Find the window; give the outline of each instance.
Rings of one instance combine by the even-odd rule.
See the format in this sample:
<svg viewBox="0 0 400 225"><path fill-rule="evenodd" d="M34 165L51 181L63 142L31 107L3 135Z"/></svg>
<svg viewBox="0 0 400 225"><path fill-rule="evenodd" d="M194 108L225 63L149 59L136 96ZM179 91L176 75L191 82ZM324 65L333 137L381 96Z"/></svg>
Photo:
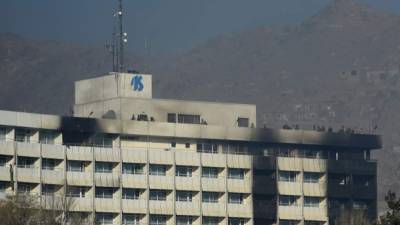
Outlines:
<svg viewBox="0 0 400 225"><path fill-rule="evenodd" d="M6 136L7 132L6 133L6 128L0 127L0 141L5 141L6 140Z"/></svg>
<svg viewBox="0 0 400 225"><path fill-rule="evenodd" d="M131 199L131 200L135 199L139 199L140 197L141 191L138 189L127 188L123 188L122 194L122 198L125 199Z"/></svg>
<svg viewBox="0 0 400 225"><path fill-rule="evenodd" d="M139 225L140 223L141 216L137 214L123 214L123 223L121 224L126 225Z"/></svg>
<svg viewBox="0 0 400 225"><path fill-rule="evenodd" d="M320 180L321 175L320 173L310 172L304 172L304 183L319 183L319 178Z"/></svg>
<svg viewBox="0 0 400 225"><path fill-rule="evenodd" d="M174 113L168 113L167 116L167 122L170 123L176 123L176 114Z"/></svg>
<svg viewBox="0 0 400 225"><path fill-rule="evenodd" d="M190 143L185 143L185 148L190 148Z"/></svg>
<svg viewBox="0 0 400 225"><path fill-rule="evenodd" d="M0 166L5 166L9 160L9 157L5 156L0 156Z"/></svg>
<svg viewBox="0 0 400 225"><path fill-rule="evenodd" d="M319 207L319 205L321 201L321 199L317 197L311 197L305 196L304 199L304 207Z"/></svg>
<svg viewBox="0 0 400 225"><path fill-rule="evenodd" d="M17 159L17 167L22 168L32 168L36 167L34 165L36 160L37 160L36 158L28 157L22 157L18 156Z"/></svg>
<svg viewBox="0 0 400 225"><path fill-rule="evenodd" d="M228 178L231 179L244 179L245 173L244 169L237 169L229 168L228 171Z"/></svg>
<svg viewBox="0 0 400 225"><path fill-rule="evenodd" d="M96 213L96 217L95 215L96 221L96 225L112 225L113 223L114 215L110 213Z"/></svg>
<svg viewBox="0 0 400 225"><path fill-rule="evenodd" d="M122 170L123 174L143 174L144 172L144 164L125 163L123 163L123 167Z"/></svg>
<svg viewBox="0 0 400 225"><path fill-rule="evenodd" d="M42 195L46 195L53 196L55 193L55 187L54 185L50 185L46 184L47 185L43 185L42 188Z"/></svg>
<svg viewBox="0 0 400 225"><path fill-rule="evenodd" d="M82 161L69 161L71 160L67 161L67 171L74 172L84 172L85 170L85 163Z"/></svg>
<svg viewBox="0 0 400 225"><path fill-rule="evenodd" d="M219 223L221 220L220 218L216 217L203 217L202 224L203 225L219 225Z"/></svg>
<svg viewBox="0 0 400 225"><path fill-rule="evenodd" d="M176 166L176 176L183 177L192 177L192 173L193 167L187 166Z"/></svg>
<svg viewBox="0 0 400 225"><path fill-rule="evenodd" d="M98 134L92 138L93 145L96 146L110 148L112 148L113 144L113 137L111 135L105 134Z"/></svg>
<svg viewBox="0 0 400 225"><path fill-rule="evenodd" d="M228 203L233 204L243 204L244 195L241 193L229 193L228 196Z"/></svg>
<svg viewBox="0 0 400 225"><path fill-rule="evenodd" d="M356 209L360 209L364 210L368 209L368 203L366 201L358 200L354 200L353 203L353 208Z"/></svg>
<svg viewBox="0 0 400 225"><path fill-rule="evenodd" d="M202 170L202 177L207 178L218 178L219 170L218 168L214 167L203 167Z"/></svg>
<svg viewBox="0 0 400 225"><path fill-rule="evenodd" d="M167 217L163 215L150 215L150 225L166 225L167 223Z"/></svg>
<svg viewBox="0 0 400 225"><path fill-rule="evenodd" d="M229 220L228 225L242 225L246 224L246 219L240 218L230 218L229 217L228 222Z"/></svg>
<svg viewBox="0 0 400 225"><path fill-rule="evenodd" d="M98 173L112 173L113 168L113 164L110 162L95 162L95 172Z"/></svg>
<svg viewBox="0 0 400 225"><path fill-rule="evenodd" d="M300 221L292 220L280 220L279 223L279 225L299 225L300 223Z"/></svg>
<svg viewBox="0 0 400 225"><path fill-rule="evenodd" d="M191 191L176 191L176 201L187 202L192 202L192 198L193 194Z"/></svg>
<svg viewBox="0 0 400 225"><path fill-rule="evenodd" d="M320 157L320 152L316 150L305 150L301 151L303 154L302 156L305 158L320 158L319 155Z"/></svg>
<svg viewBox="0 0 400 225"><path fill-rule="evenodd" d="M194 220L192 216L177 216L176 219L176 225L191 225L193 224L193 220Z"/></svg>
<svg viewBox="0 0 400 225"><path fill-rule="evenodd" d="M249 118L238 117L237 121L238 125L238 127L249 127Z"/></svg>
<svg viewBox="0 0 400 225"><path fill-rule="evenodd" d="M24 129L16 129L15 132L15 140L19 142L30 142L30 138L32 134L33 131Z"/></svg>
<svg viewBox="0 0 400 225"><path fill-rule="evenodd" d="M67 186L67 188L66 193L67 197L71 197L84 198L87 191L88 191L88 187L74 186Z"/></svg>
<svg viewBox="0 0 400 225"><path fill-rule="evenodd" d="M323 225L324 223L325 222L319 221L304 221L304 225Z"/></svg>
<svg viewBox="0 0 400 225"><path fill-rule="evenodd" d="M297 206L297 198L298 198L297 196L281 195L279 197L279 205L284 206Z"/></svg>
<svg viewBox="0 0 400 225"><path fill-rule="evenodd" d="M17 186L17 192L21 194L30 194L33 189L34 189L36 185L35 184L27 183L18 183Z"/></svg>
<svg viewBox="0 0 400 225"><path fill-rule="evenodd" d="M113 188L105 187L96 187L95 190L95 197L98 198L109 198L107 199L113 198L114 190Z"/></svg>
<svg viewBox="0 0 400 225"><path fill-rule="evenodd" d="M149 166L149 175L164 176L166 175L166 165L154 165L154 164Z"/></svg>
<svg viewBox="0 0 400 225"><path fill-rule="evenodd" d="M43 158L42 161L42 169L45 170L54 170L55 168L56 163L55 159L53 159Z"/></svg>
<svg viewBox="0 0 400 225"><path fill-rule="evenodd" d="M221 193L215 192L203 192L202 195L202 202L211 203L218 203L219 198L220 194Z"/></svg>
<svg viewBox="0 0 400 225"><path fill-rule="evenodd" d="M291 171L279 171L279 181L288 182L296 182L297 172Z"/></svg>
<svg viewBox="0 0 400 225"><path fill-rule="evenodd" d="M171 142L171 146L172 148L176 148L176 142Z"/></svg>
<svg viewBox="0 0 400 225"><path fill-rule="evenodd" d="M166 201L166 198L167 194L166 190L150 190L150 200L162 201Z"/></svg>
<svg viewBox="0 0 400 225"><path fill-rule="evenodd" d="M197 150L198 152L207 153L217 154L218 152L218 146L217 144L207 143L209 142L205 142L203 143L197 143Z"/></svg>
<svg viewBox="0 0 400 225"><path fill-rule="evenodd" d="M44 130L39 132L39 137L40 143L45 144L54 144L55 142L56 136L58 135L52 131L46 131Z"/></svg>
<svg viewBox="0 0 400 225"><path fill-rule="evenodd" d="M178 114L178 123L195 124L200 124L200 115L194 115L182 114Z"/></svg>
<svg viewBox="0 0 400 225"><path fill-rule="evenodd" d="M4 192L7 188L8 184L9 183L11 182L0 181L0 192Z"/></svg>
<svg viewBox="0 0 400 225"><path fill-rule="evenodd" d="M343 186L348 185L350 182L350 176L349 176L345 174L330 174L328 175L329 179L328 183L336 185Z"/></svg>

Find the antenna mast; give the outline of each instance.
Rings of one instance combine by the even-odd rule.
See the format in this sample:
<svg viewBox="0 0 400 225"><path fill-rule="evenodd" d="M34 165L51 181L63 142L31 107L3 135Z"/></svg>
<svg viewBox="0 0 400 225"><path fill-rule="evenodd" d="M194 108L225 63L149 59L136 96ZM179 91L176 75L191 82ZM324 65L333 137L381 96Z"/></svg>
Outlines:
<svg viewBox="0 0 400 225"><path fill-rule="evenodd" d="M128 42L127 41L127 34L123 32L123 11L122 0L118 0L119 2L119 7L117 15L118 15L118 21L119 35L118 40L119 44L118 57L118 71L116 72L123 72L124 70L124 43Z"/></svg>

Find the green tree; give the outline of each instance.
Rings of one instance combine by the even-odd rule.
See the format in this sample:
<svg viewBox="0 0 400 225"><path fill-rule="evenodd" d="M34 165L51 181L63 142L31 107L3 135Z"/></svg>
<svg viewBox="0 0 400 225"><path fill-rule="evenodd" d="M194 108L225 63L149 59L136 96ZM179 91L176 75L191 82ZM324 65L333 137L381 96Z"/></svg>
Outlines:
<svg viewBox="0 0 400 225"><path fill-rule="evenodd" d="M400 198L397 198L395 193L390 191L389 191L385 198L385 200L389 209L383 216L380 216L379 222L376 224L379 225L400 225Z"/></svg>

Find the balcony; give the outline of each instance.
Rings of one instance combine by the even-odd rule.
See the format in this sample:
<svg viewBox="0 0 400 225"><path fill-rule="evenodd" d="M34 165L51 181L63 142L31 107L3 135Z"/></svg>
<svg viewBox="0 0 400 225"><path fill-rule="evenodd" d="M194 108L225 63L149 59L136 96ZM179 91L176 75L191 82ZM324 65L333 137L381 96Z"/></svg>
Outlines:
<svg viewBox="0 0 400 225"><path fill-rule="evenodd" d="M226 185L226 181L225 178L201 178L202 189L203 191L218 192L225 192Z"/></svg>
<svg viewBox="0 0 400 225"><path fill-rule="evenodd" d="M346 198L350 198L352 194L351 186L347 184L346 185L342 185L332 182L328 182L328 193L329 197Z"/></svg>
<svg viewBox="0 0 400 225"><path fill-rule="evenodd" d="M95 198L95 211L98 212L112 212L116 213L120 212L120 200L116 199L99 198Z"/></svg>
<svg viewBox="0 0 400 225"><path fill-rule="evenodd" d="M0 166L0 181L11 181L10 177L11 173L10 168L9 166Z"/></svg>
<svg viewBox="0 0 400 225"><path fill-rule="evenodd" d="M126 163L147 163L147 150L141 149L122 149L122 161Z"/></svg>
<svg viewBox="0 0 400 225"><path fill-rule="evenodd" d="M303 167L304 171L309 172L316 172L323 173L327 171L327 160L321 159L314 159L304 158L303 161Z"/></svg>
<svg viewBox="0 0 400 225"><path fill-rule="evenodd" d="M308 196L321 197L327 196L327 184L325 183L304 183L303 185L303 189L304 195Z"/></svg>
<svg viewBox="0 0 400 225"><path fill-rule="evenodd" d="M17 177L17 181L20 182L39 183L40 183L40 172L39 168L17 168L17 172L16 173Z"/></svg>
<svg viewBox="0 0 400 225"><path fill-rule="evenodd" d="M252 184L250 179L228 179L227 182L227 188L229 192L244 193L251 193L252 191Z"/></svg>
<svg viewBox="0 0 400 225"><path fill-rule="evenodd" d="M187 152L183 151L176 154L175 159L177 165L190 166L196 166L200 165L200 155L199 153L191 152Z"/></svg>
<svg viewBox="0 0 400 225"><path fill-rule="evenodd" d="M200 188L200 182L199 177L181 177L177 176L176 178L175 176L175 185L177 190L199 190Z"/></svg>
<svg viewBox="0 0 400 225"><path fill-rule="evenodd" d="M94 174L95 178L95 182L96 186L107 187L119 187L120 183L120 180L118 174L110 173L96 173Z"/></svg>
<svg viewBox="0 0 400 225"><path fill-rule="evenodd" d="M228 216L233 217L250 218L254 215L253 214L251 205L245 204L228 204Z"/></svg>
<svg viewBox="0 0 400 225"><path fill-rule="evenodd" d="M67 201L67 205L69 205L70 211L77 212L82 212L80 211L87 212L92 212L93 210L92 203L93 205L93 199L89 197L81 198L74 197L70 197L65 201Z"/></svg>
<svg viewBox="0 0 400 225"><path fill-rule="evenodd" d="M136 200L131 200L123 199L122 202L122 209L123 213L129 213L146 214L147 212L147 200L140 199Z"/></svg>
<svg viewBox="0 0 400 225"><path fill-rule="evenodd" d="M202 203L202 208L203 216L214 216L225 217L226 213L226 206L225 204L217 203Z"/></svg>
<svg viewBox="0 0 400 225"><path fill-rule="evenodd" d="M370 161L356 160L328 160L328 169L330 172L339 173L348 173L357 174L364 175L362 174L369 175L376 175L377 173L377 162Z"/></svg>
<svg viewBox="0 0 400 225"><path fill-rule="evenodd" d="M252 156L244 155L234 155L228 154L227 157L227 163L228 167L233 168L238 168L251 169L252 165Z"/></svg>
<svg viewBox="0 0 400 225"><path fill-rule="evenodd" d="M254 176L253 179L253 189L254 193L265 194L275 194L277 185L276 184L276 180L269 177L263 176Z"/></svg>
<svg viewBox="0 0 400 225"><path fill-rule="evenodd" d="M94 148L95 158L96 161L109 162L119 162L120 160L120 151L119 149L107 148Z"/></svg>
<svg viewBox="0 0 400 225"><path fill-rule="evenodd" d="M46 144L42 144L42 156L43 158L60 159L64 159L64 150L65 146L61 145L54 145Z"/></svg>
<svg viewBox="0 0 400 225"><path fill-rule="evenodd" d="M302 183L298 182L285 182L279 181L278 184L278 190L279 194L284 195L298 195L298 196L302 195Z"/></svg>
<svg viewBox="0 0 400 225"><path fill-rule="evenodd" d="M220 167L225 168L226 162L226 155L224 154L217 154L205 153L201 153L201 160L202 166L209 167Z"/></svg>
<svg viewBox="0 0 400 225"><path fill-rule="evenodd" d="M6 142L8 141L0 141L0 154L3 155L13 156L14 154L14 143L16 142L10 142L12 141Z"/></svg>
<svg viewBox="0 0 400 225"><path fill-rule="evenodd" d="M150 150L148 151L149 163L152 164L159 164L168 165L172 165L174 160L173 159L173 152L162 150Z"/></svg>
<svg viewBox="0 0 400 225"><path fill-rule="evenodd" d="M93 184L92 172L74 172L68 171L67 174L67 183L68 185L77 186L92 186Z"/></svg>
<svg viewBox="0 0 400 225"><path fill-rule="evenodd" d="M40 153L41 145L38 143L19 142L16 142L16 151L18 156L35 157L40 157Z"/></svg>
<svg viewBox="0 0 400 225"><path fill-rule="evenodd" d="M70 147L66 147L67 159L69 160L88 161L92 161L93 159L93 148L89 147L75 146L68 146Z"/></svg>
<svg viewBox="0 0 400 225"><path fill-rule="evenodd" d="M42 182L46 184L52 184L63 185L64 183L64 171L62 170L42 170Z"/></svg>
<svg viewBox="0 0 400 225"><path fill-rule="evenodd" d="M310 220L323 221L327 221L328 219L328 215L327 208L311 207L304 207L304 216L305 220Z"/></svg>
<svg viewBox="0 0 400 225"><path fill-rule="evenodd" d="M150 200L149 203L149 210L151 214L173 214L174 210L174 205L172 201L160 201Z"/></svg>
<svg viewBox="0 0 400 225"><path fill-rule="evenodd" d="M183 202L177 201L175 205L176 207L176 214L181 215L198 216L200 213L200 206L198 201L188 202Z"/></svg>
<svg viewBox="0 0 400 225"><path fill-rule="evenodd" d="M44 209L55 210L53 209L62 210L64 207L64 203L66 202L62 199L64 198L60 196L58 196L43 195L39 198L41 198L41 205Z"/></svg>
<svg viewBox="0 0 400 225"><path fill-rule="evenodd" d="M278 215L280 219L291 220L301 220L303 219L302 212L302 207L298 206L279 206L278 209Z"/></svg>
<svg viewBox="0 0 400 225"><path fill-rule="evenodd" d="M143 189L147 188L147 175L137 174L122 174L122 186L126 188L143 188Z"/></svg>
<svg viewBox="0 0 400 225"><path fill-rule="evenodd" d="M149 185L150 189L173 189L174 187L174 177L170 176L154 176L150 175L149 178Z"/></svg>
<svg viewBox="0 0 400 225"><path fill-rule="evenodd" d="M302 163L302 159L300 158L279 157L278 157L277 156L278 161L277 162L278 166L277 164L279 170L290 171L302 171L303 166Z"/></svg>

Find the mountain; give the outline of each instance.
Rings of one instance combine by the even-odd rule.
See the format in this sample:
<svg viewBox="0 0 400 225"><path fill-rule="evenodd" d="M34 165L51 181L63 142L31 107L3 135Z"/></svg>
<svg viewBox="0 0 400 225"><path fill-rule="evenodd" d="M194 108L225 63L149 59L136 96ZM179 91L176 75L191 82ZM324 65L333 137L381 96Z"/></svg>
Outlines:
<svg viewBox="0 0 400 225"><path fill-rule="evenodd" d="M284 124L299 124L304 128L308 128L315 124L337 128L343 126L383 134L385 147L373 156L379 160L379 188L380 206L383 207L383 197L387 190L400 190L400 164L396 162L400 157L400 125L395 122L400 121L400 83L399 79L400 51L400 16L377 10L369 6L349 0L337 0L331 2L327 7L314 16L295 26L279 28L260 27L218 36L188 51L182 53L154 58L147 58L131 55L128 61L137 69L147 68L154 76L154 97L166 98L197 99L203 100L244 102L257 104L259 126L280 127ZM35 41L8 34L1 34L0 39L0 97L0 108L27 111L68 114L69 107L73 102L73 81L103 74L109 70L109 57L103 49L56 42Z"/></svg>

